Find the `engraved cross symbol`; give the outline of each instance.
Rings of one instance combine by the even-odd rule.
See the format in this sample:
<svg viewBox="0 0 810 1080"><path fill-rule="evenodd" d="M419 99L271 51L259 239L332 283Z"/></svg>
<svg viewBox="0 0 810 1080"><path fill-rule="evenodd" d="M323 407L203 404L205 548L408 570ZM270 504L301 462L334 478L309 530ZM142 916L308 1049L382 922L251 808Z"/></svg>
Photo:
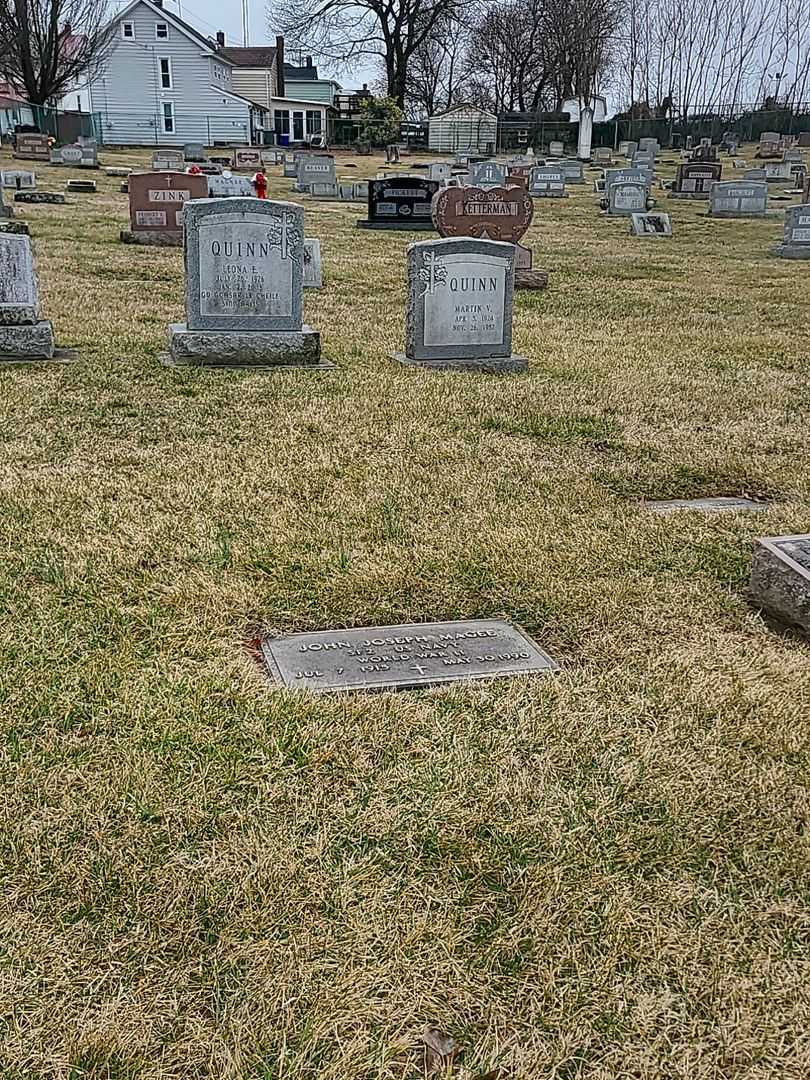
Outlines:
<svg viewBox="0 0 810 1080"><path fill-rule="evenodd" d="M173 179L171 174L167 172L166 177L166 183L167 187L170 187Z"/></svg>
<svg viewBox="0 0 810 1080"><path fill-rule="evenodd" d="M425 674L426 669L421 666L421 665L417 664L412 666L418 673L421 676Z"/></svg>
<svg viewBox="0 0 810 1080"><path fill-rule="evenodd" d="M273 246L279 245L281 252L281 259L291 258L290 250L291 244L294 244L297 234L295 214L286 210L282 210L281 215L268 232L268 238Z"/></svg>
<svg viewBox="0 0 810 1080"><path fill-rule="evenodd" d="M428 251L423 253L423 265L417 274L424 285L424 294L433 294L438 286L446 283L447 277L447 268L443 257L437 256L432 252Z"/></svg>

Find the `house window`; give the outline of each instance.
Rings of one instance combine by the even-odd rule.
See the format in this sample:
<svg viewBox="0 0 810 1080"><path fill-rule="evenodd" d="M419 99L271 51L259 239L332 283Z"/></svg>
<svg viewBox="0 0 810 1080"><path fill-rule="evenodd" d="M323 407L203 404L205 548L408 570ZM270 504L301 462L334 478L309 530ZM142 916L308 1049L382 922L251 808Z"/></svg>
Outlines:
<svg viewBox="0 0 810 1080"><path fill-rule="evenodd" d="M308 136L319 134L322 132L322 116L320 110L306 110L306 128Z"/></svg>
<svg viewBox="0 0 810 1080"><path fill-rule="evenodd" d="M169 57L160 57L159 59L161 88L171 90L172 84L171 61Z"/></svg>
<svg viewBox="0 0 810 1080"><path fill-rule="evenodd" d="M290 115L289 110L274 110L274 128L276 135L289 135L290 131Z"/></svg>
<svg viewBox="0 0 810 1080"><path fill-rule="evenodd" d="M135 23L126 21L122 23L122 38L128 40L135 40Z"/></svg>
<svg viewBox="0 0 810 1080"><path fill-rule="evenodd" d="M302 141L304 138L304 112L295 111L293 114L293 137L294 141Z"/></svg>
<svg viewBox="0 0 810 1080"><path fill-rule="evenodd" d="M168 39L168 25L164 22L159 22L155 24L155 37L158 39Z"/></svg>
<svg viewBox="0 0 810 1080"><path fill-rule="evenodd" d="M162 117L164 133L170 134L174 133L175 128L174 115L174 105L170 102L165 102L163 105L163 113Z"/></svg>

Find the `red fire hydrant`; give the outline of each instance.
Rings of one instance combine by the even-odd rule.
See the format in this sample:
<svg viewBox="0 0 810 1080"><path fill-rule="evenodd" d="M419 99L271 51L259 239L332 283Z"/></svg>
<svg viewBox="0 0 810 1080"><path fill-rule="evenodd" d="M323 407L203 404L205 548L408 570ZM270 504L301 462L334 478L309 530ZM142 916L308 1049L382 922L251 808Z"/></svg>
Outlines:
<svg viewBox="0 0 810 1080"><path fill-rule="evenodd" d="M266 199L267 183L267 177L260 170L252 177L252 183L256 192L256 196L260 199Z"/></svg>

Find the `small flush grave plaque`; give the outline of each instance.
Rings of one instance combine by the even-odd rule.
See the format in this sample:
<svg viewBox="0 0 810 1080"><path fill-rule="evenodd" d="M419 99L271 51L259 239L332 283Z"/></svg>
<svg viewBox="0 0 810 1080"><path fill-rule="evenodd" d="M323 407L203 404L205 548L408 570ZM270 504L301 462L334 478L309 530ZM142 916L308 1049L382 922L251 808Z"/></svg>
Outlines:
<svg viewBox="0 0 810 1080"><path fill-rule="evenodd" d="M753 558L750 581L750 595L754 602L781 622L800 627L806 632L810 632L810 534L762 538L758 540Z"/></svg>
<svg viewBox="0 0 810 1080"><path fill-rule="evenodd" d="M740 512L751 511L764 511L768 509L768 504L741 497L728 497L721 496L690 499L654 500L645 502L645 508L649 511L664 516L683 511L693 511L707 513Z"/></svg>
<svg viewBox="0 0 810 1080"><path fill-rule="evenodd" d="M322 693L326 692L417 689L462 681L554 672L559 666L523 630L503 620L485 619L421 624L409 624L296 634L262 641L262 652L272 680L287 687Z"/></svg>

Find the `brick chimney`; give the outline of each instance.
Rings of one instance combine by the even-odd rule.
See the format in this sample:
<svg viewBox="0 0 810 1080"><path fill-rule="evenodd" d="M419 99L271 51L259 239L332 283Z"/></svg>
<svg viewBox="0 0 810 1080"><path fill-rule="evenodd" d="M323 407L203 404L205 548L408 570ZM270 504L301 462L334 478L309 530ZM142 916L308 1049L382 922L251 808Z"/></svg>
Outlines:
<svg viewBox="0 0 810 1080"><path fill-rule="evenodd" d="M279 35L276 39L276 88L277 96L281 97L285 97L284 59L284 37Z"/></svg>
<svg viewBox="0 0 810 1080"><path fill-rule="evenodd" d="M225 33L221 30L216 32L216 46L218 50L224 49L225 45Z"/></svg>

